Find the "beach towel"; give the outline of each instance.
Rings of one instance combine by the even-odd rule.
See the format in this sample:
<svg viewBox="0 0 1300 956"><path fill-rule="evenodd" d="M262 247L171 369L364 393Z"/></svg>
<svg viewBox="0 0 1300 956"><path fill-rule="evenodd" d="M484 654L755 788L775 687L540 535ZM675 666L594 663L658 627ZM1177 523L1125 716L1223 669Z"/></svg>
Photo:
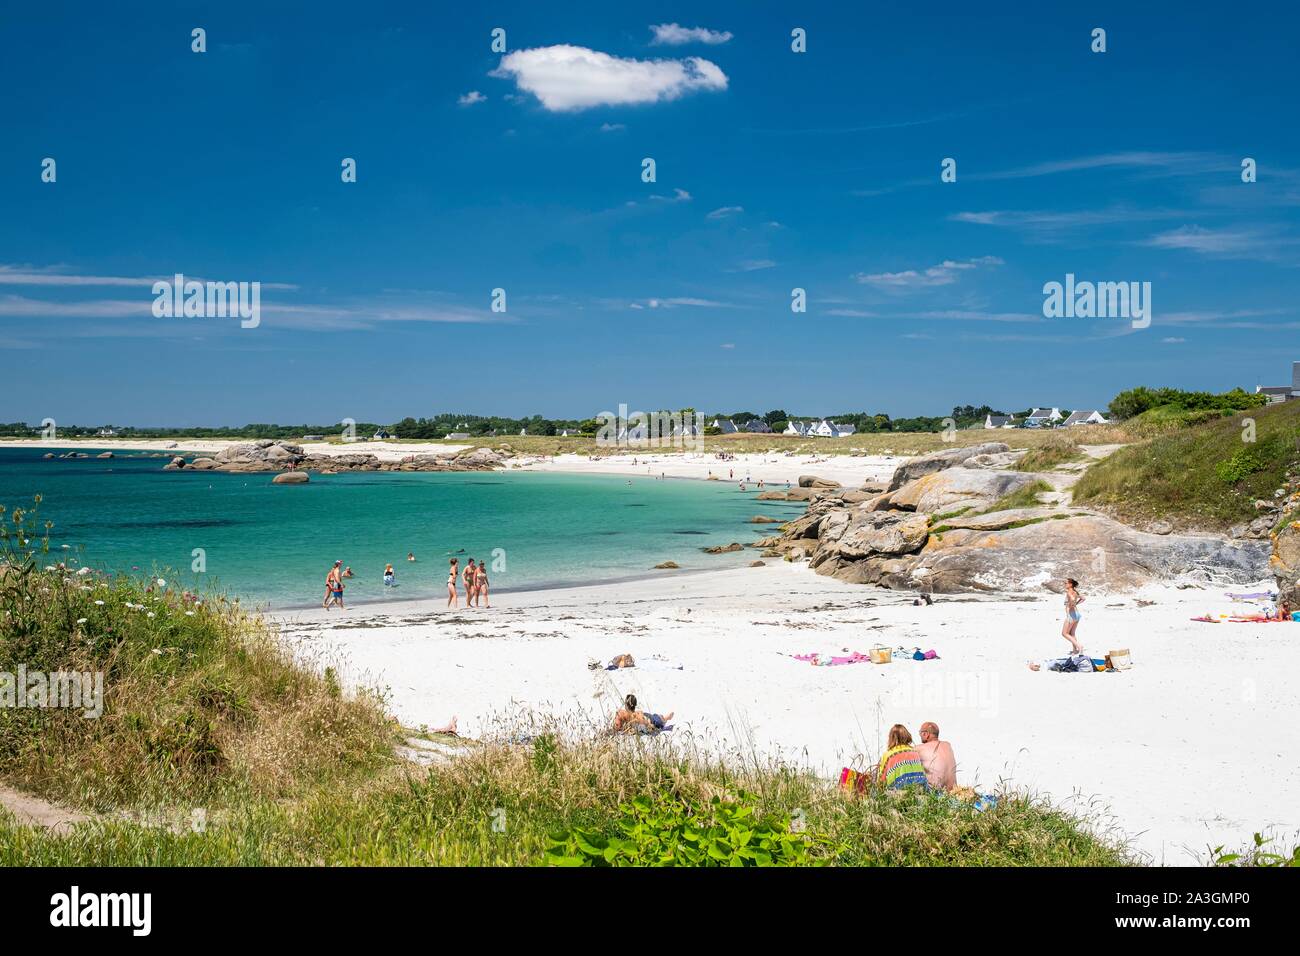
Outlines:
<svg viewBox="0 0 1300 956"><path fill-rule="evenodd" d="M815 666L839 666L870 661L870 657L857 652L852 652L847 656L839 656L825 655L815 652L806 654L791 654L787 655L798 661L809 663Z"/></svg>
<svg viewBox="0 0 1300 956"><path fill-rule="evenodd" d="M929 789L923 766L919 755L910 745L900 745L889 750L882 756L878 770L878 776L886 789L899 789L907 787L918 787L925 790Z"/></svg>

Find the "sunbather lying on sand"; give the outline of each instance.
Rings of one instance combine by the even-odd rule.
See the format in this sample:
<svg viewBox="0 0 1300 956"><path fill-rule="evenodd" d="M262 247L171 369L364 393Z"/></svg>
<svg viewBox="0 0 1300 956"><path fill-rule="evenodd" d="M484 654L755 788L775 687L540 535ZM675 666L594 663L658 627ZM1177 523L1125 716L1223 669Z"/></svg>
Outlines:
<svg viewBox="0 0 1300 956"><path fill-rule="evenodd" d="M616 713L611 730L614 733L653 733L666 729L673 716L673 712L661 716L655 713L647 714L638 709L636 695L629 694L625 699L623 708Z"/></svg>

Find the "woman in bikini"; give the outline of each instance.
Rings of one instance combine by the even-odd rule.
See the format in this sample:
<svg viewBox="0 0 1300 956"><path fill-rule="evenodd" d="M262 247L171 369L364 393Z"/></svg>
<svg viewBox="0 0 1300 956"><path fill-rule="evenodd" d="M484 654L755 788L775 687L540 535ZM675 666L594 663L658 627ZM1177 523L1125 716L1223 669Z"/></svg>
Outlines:
<svg viewBox="0 0 1300 956"><path fill-rule="evenodd" d="M467 608L475 605L477 597L477 591L476 587L477 577L477 573L474 559L470 558L463 571L463 582L465 587L467 599Z"/></svg>
<svg viewBox="0 0 1300 956"><path fill-rule="evenodd" d="M452 608L458 606L457 601L457 592L456 585L458 573L458 558L450 558L449 575L447 583L448 591L448 600L447 607Z"/></svg>
<svg viewBox="0 0 1300 956"><path fill-rule="evenodd" d="M1077 607L1085 600L1078 590L1078 581L1072 578L1066 578L1065 599L1066 618L1062 627L1062 636L1069 641L1075 654L1082 654L1083 650L1077 639L1076 632L1081 616Z"/></svg>
<svg viewBox="0 0 1300 956"><path fill-rule="evenodd" d="M486 561L479 563L477 577L478 595L482 597L484 607L490 608L489 591L489 582L486 570Z"/></svg>

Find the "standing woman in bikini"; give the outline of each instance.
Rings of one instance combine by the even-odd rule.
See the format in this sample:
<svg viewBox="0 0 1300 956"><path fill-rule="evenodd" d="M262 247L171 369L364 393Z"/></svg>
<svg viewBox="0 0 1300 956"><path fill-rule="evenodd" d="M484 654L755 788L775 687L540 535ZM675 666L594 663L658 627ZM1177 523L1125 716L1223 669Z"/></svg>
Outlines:
<svg viewBox="0 0 1300 956"><path fill-rule="evenodd" d="M458 572L458 558L450 558L449 575L447 583L448 591L448 600L447 607L452 608L457 606L457 593L456 584Z"/></svg>
<svg viewBox="0 0 1300 956"><path fill-rule="evenodd" d="M1065 599L1066 618L1062 628L1062 636L1069 640L1075 654L1082 654L1083 650L1077 639L1076 632L1081 616L1077 607L1085 600L1078 590L1078 581L1072 578L1066 578Z"/></svg>
<svg viewBox="0 0 1300 956"><path fill-rule="evenodd" d="M486 561L481 561L478 567L477 580L478 595L482 598L485 607L490 608L489 589L489 582L486 567Z"/></svg>
<svg viewBox="0 0 1300 956"><path fill-rule="evenodd" d="M470 558L463 572L463 580L467 597L467 608L473 606L477 596L476 585L476 572L474 559Z"/></svg>

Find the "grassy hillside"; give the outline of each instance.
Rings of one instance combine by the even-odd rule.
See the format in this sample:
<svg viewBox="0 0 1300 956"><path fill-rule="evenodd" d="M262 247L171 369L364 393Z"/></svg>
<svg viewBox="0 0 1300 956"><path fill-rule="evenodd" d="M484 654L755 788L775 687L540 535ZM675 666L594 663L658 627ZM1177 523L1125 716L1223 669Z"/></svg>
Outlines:
<svg viewBox="0 0 1300 956"><path fill-rule="evenodd" d="M1300 465L1300 402L1291 402L1240 413L1194 412L1154 409L1125 425L1134 430L1151 429L1157 436L1122 449L1090 468L1074 488L1075 502L1102 506L1132 524L1163 518L1178 526L1220 529L1258 517L1253 502L1257 499L1273 500L1274 491L1285 484L1287 472ZM1248 420L1255 421L1254 442L1249 441Z"/></svg>
<svg viewBox="0 0 1300 956"><path fill-rule="evenodd" d="M0 706L0 783L91 815L62 835L22 825L0 808L0 865L269 865L380 864L532 865L594 862L653 863L700 857L695 832L708 834L702 862L862 865L1120 865L1130 861L1122 847L1041 801L1008 793L986 813L945 796L871 794L855 799L799 768L736 757L725 761L700 754L691 738L609 738L592 726L552 721L519 743L464 743L430 768L400 760L393 747L410 734L391 721L376 695L346 695L323 667L304 668L285 651L267 625L221 597L180 593L159 579L147 584L72 572L53 563L41 536L49 529L33 511L0 513L0 670L103 672L103 714L90 720L79 710Z"/></svg>

